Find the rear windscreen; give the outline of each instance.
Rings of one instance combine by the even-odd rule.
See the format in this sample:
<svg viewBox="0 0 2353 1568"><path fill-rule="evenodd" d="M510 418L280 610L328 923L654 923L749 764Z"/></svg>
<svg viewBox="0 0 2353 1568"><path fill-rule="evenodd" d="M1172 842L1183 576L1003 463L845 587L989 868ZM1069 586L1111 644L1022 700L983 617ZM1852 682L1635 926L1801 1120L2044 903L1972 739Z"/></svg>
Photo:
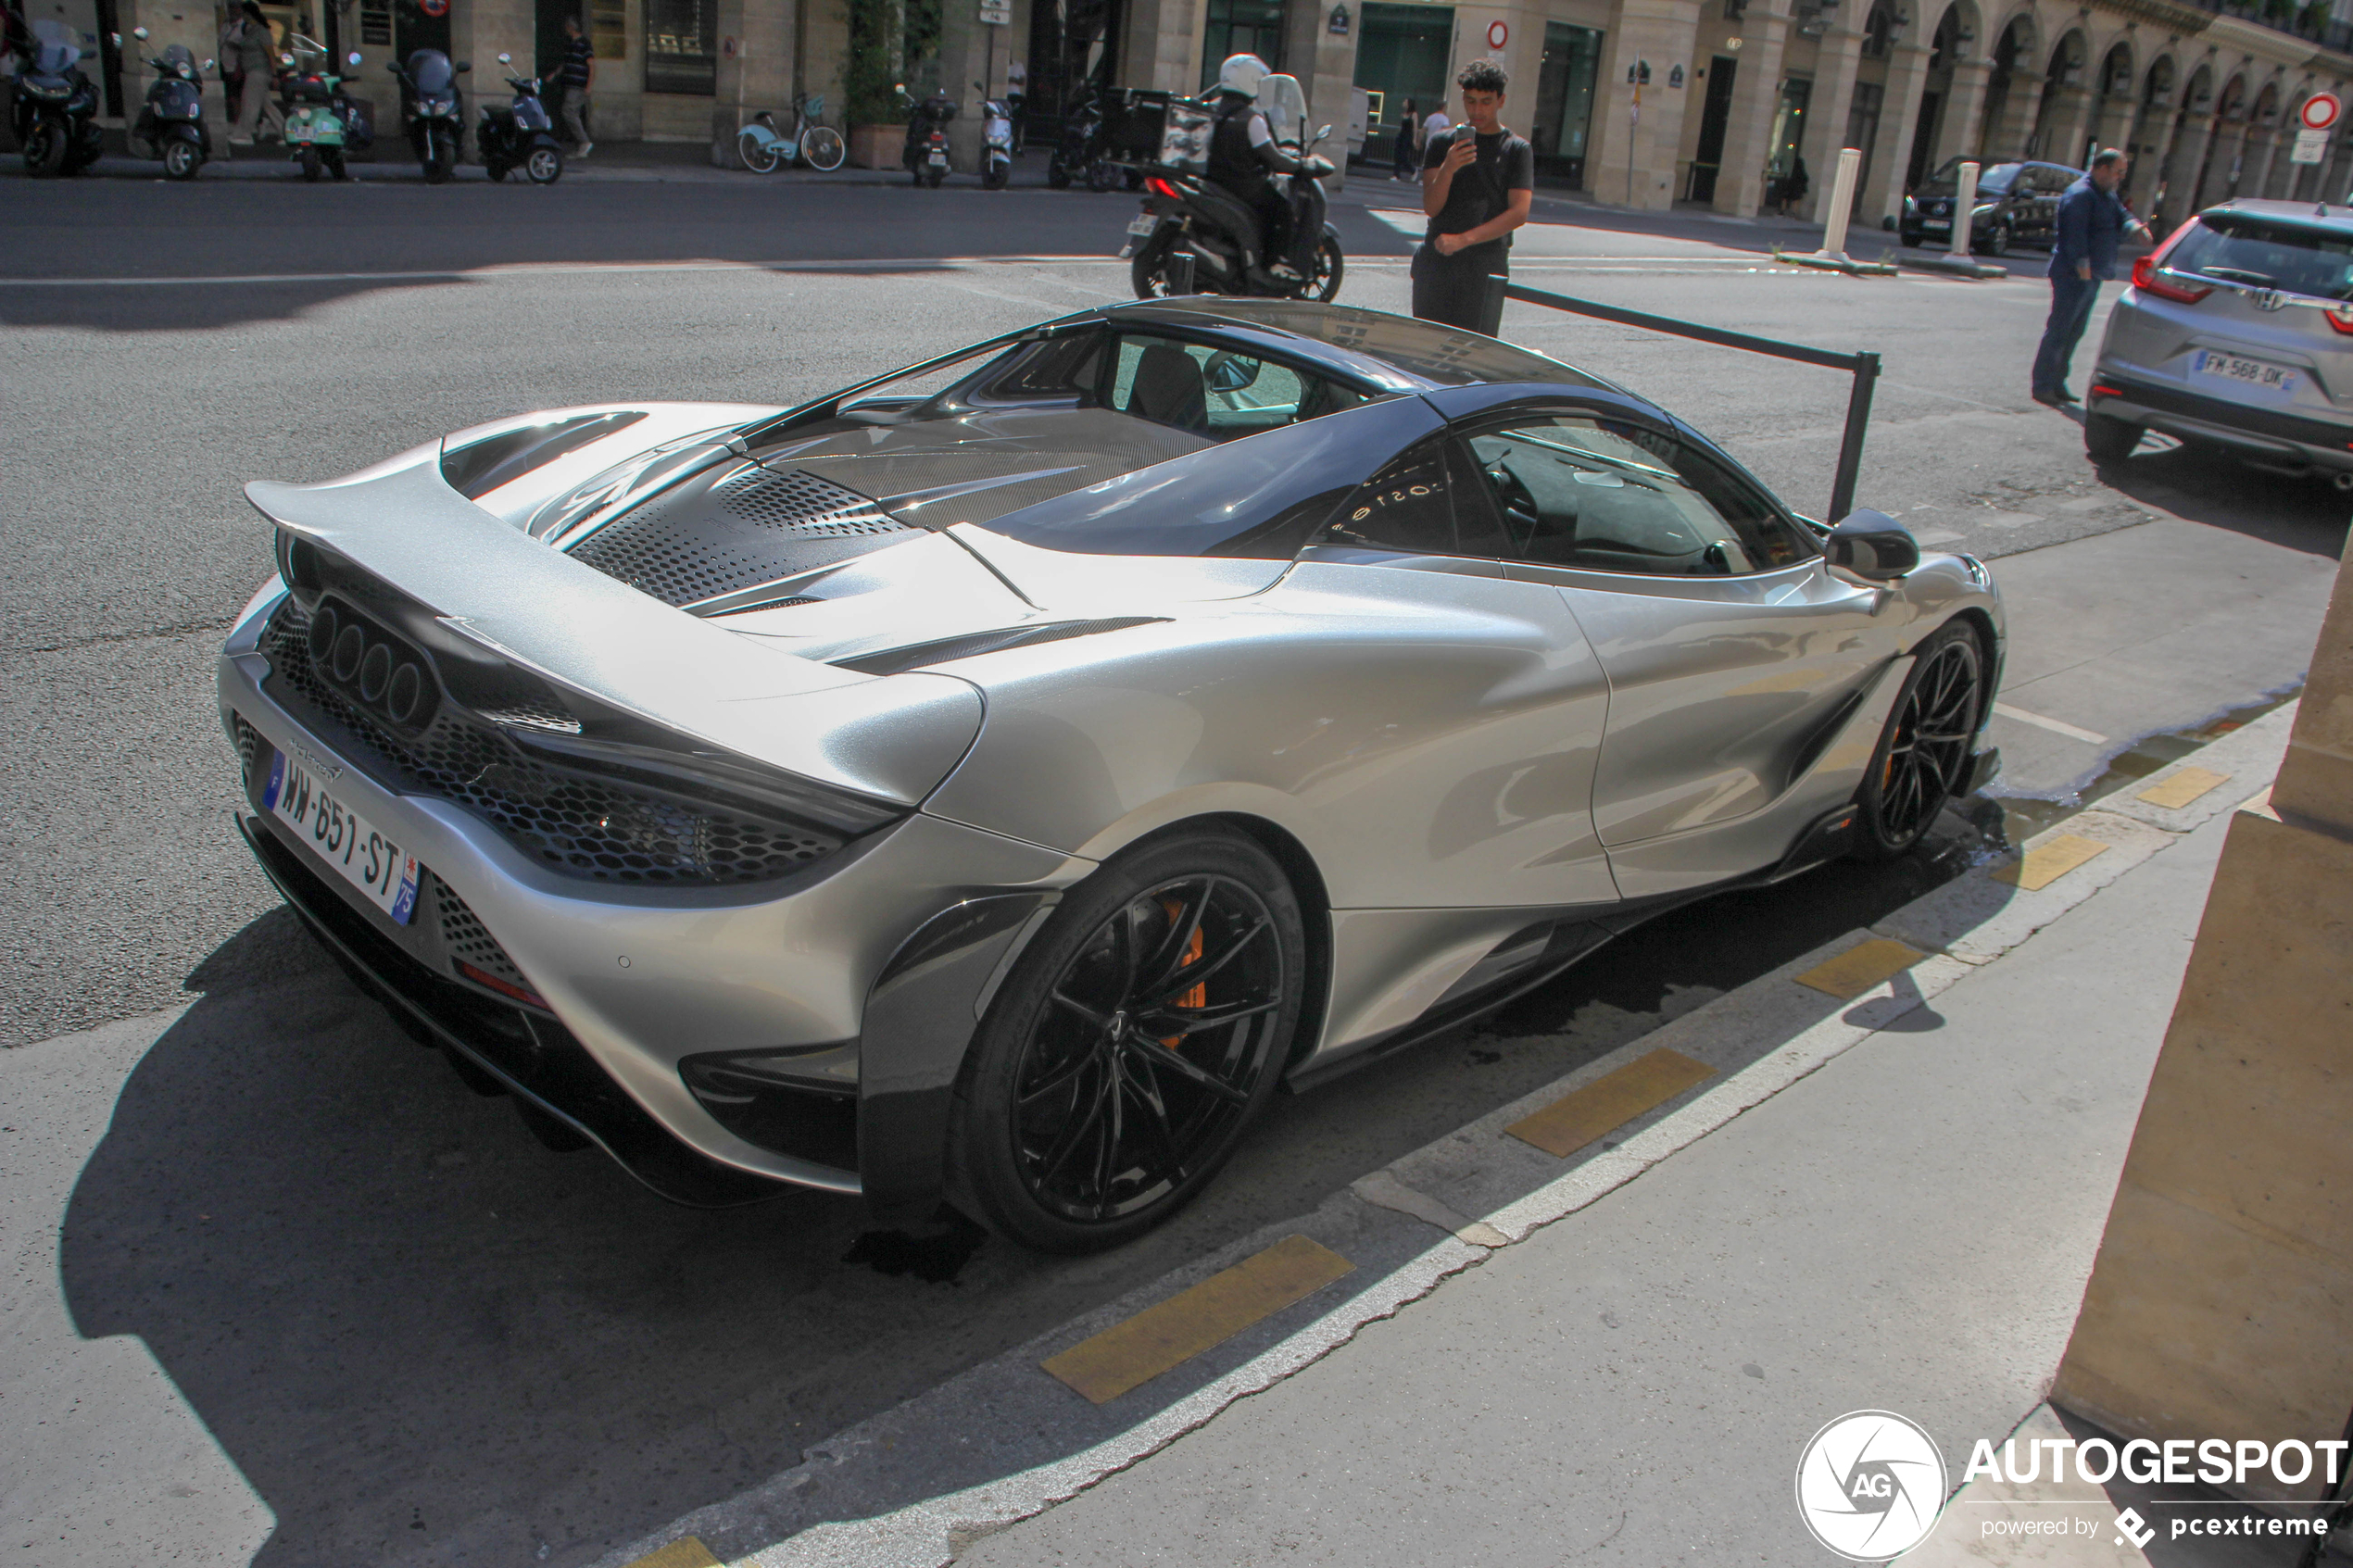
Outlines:
<svg viewBox="0 0 2353 1568"><path fill-rule="evenodd" d="M2204 215L2163 259L2167 270L2196 274L2237 283L2331 299L2353 299L2353 234L2234 214Z"/></svg>
<svg viewBox="0 0 2353 1568"><path fill-rule="evenodd" d="M1981 172L1976 188L1981 195L2006 194L2024 166L2016 163L1992 165ZM1949 161L1920 183L1918 194L1930 196L1956 194L1957 187L1958 159Z"/></svg>

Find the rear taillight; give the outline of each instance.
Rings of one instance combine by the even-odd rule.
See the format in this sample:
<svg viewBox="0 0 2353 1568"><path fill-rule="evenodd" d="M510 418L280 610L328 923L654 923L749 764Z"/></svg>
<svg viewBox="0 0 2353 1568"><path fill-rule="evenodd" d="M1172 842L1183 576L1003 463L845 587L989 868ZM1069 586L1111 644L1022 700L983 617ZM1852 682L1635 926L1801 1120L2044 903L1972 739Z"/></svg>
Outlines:
<svg viewBox="0 0 2353 1568"><path fill-rule="evenodd" d="M2132 281L2134 287L2161 298L2183 303L2196 303L2212 292L2211 286L2187 286L2161 276L2166 257L2192 232L2199 228L2198 222L2194 219L2179 226L2150 254L2137 259L2133 264Z"/></svg>
<svg viewBox="0 0 2353 1568"><path fill-rule="evenodd" d="M2326 307L2323 312L2331 326L2339 333L2353 335L2353 304L2341 304Z"/></svg>
<svg viewBox="0 0 2353 1568"><path fill-rule="evenodd" d="M1147 182L1152 194L1167 199L1181 199L1181 194L1171 182L1163 178L1155 176L1149 179Z"/></svg>

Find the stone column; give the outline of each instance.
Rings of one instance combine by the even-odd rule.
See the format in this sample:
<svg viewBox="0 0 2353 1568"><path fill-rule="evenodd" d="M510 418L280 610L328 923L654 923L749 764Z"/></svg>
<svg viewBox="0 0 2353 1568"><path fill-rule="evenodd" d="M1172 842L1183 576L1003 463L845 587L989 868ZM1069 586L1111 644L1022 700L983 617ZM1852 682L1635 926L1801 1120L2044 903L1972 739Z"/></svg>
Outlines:
<svg viewBox="0 0 2353 1568"><path fill-rule="evenodd" d="M2060 84L2045 93L2051 110L2047 132L2036 157L2044 160L2080 166L2083 142L2088 139L2096 102L2090 91L2078 85Z"/></svg>
<svg viewBox="0 0 2353 1568"><path fill-rule="evenodd" d="M790 102L796 64L793 0L717 0L717 24L722 42L713 103L711 155L715 167L741 168L736 133L758 110L771 110L781 132L791 130Z"/></svg>
<svg viewBox="0 0 2353 1568"><path fill-rule="evenodd" d="M848 133L848 107L844 79L849 44L848 11L841 0L799 0L795 6L795 37L793 91L824 99L819 120Z"/></svg>
<svg viewBox="0 0 2353 1568"><path fill-rule="evenodd" d="M2129 96L2103 96L2099 101L2093 134L2100 148L2126 147L2138 107Z"/></svg>
<svg viewBox="0 0 2353 1568"><path fill-rule="evenodd" d="M1976 157L1981 139L1982 108L1992 71L1991 63L1983 58L1960 59L1955 66L1930 165L1932 169L1954 157Z"/></svg>
<svg viewBox="0 0 2353 1568"><path fill-rule="evenodd" d="M2027 138L2032 134L2038 117L2047 80L2042 76L2014 73L1998 122L1991 127L1981 147L1987 161L2006 161L2024 158Z"/></svg>
<svg viewBox="0 0 2353 1568"><path fill-rule="evenodd" d="M1806 165L1810 182L1802 215L1809 221L1824 222L1839 151L1845 146L1863 33L1833 26L1819 39L1817 69L1801 143L1801 154Z"/></svg>
<svg viewBox="0 0 2353 1568"><path fill-rule="evenodd" d="M1691 61L1698 13L1698 0L1623 0L1618 25L1608 36L1596 93L1586 187L1598 199L1656 211L1670 207L1686 105L1695 94L1666 85L1672 66ZM1629 125L1629 110L1635 89L1626 82L1627 70L1639 60L1648 60L1654 73L1651 84L1641 91L1640 119Z"/></svg>
<svg viewBox="0 0 2353 1568"><path fill-rule="evenodd" d="M1892 48L1878 133L1871 156L1868 190L1864 191L1856 220L1869 230L1878 230L1883 219L1900 210L1911 149L1924 90L1931 48L1921 44L1905 42Z"/></svg>
<svg viewBox="0 0 2353 1568"><path fill-rule="evenodd" d="M2197 189L2213 136L2216 117L2210 114L2184 114L2163 173L2168 189L2167 214L2176 225L2197 210Z"/></svg>
<svg viewBox="0 0 2353 1568"><path fill-rule="evenodd" d="M1207 7L1198 0L1134 0L1124 19L1119 69L1114 80L1117 85L1154 88L1189 95L1199 88L1200 56Z"/></svg>
<svg viewBox="0 0 2353 1568"><path fill-rule="evenodd" d="M2331 1442L2342 1436L2353 1398L2353 573L2341 566L2288 748L2265 809L2233 813L2182 987L2148 1088L2086 1291L2050 1399L2123 1438ZM2236 1479L2233 1490L2263 1499L2316 1498L2328 1469L2317 1464L2298 1482L2259 1471Z"/></svg>
<svg viewBox="0 0 2353 1568"><path fill-rule="evenodd" d="M1339 190L1344 182L1348 152L1347 142L1358 32L1361 27L1361 0L1345 0L1352 19L1349 33L1332 35L1328 24L1333 0L1290 0L1285 19L1285 59L1287 70L1300 81L1307 99L1307 123L1302 135L1311 136L1327 122L1333 127L1331 138L1316 149L1335 164L1336 173L1326 181L1327 189ZM1522 92L1519 75L1515 70L1510 98L1517 107ZM1521 24L1516 18L1512 28L1516 34ZM1532 99L1532 82L1526 91Z"/></svg>
<svg viewBox="0 0 2353 1568"><path fill-rule="evenodd" d="M452 60L471 63L472 72L460 79L466 121L465 152L470 160L480 162L482 147L475 132L482 96L509 94L497 56L502 51L513 56L520 75L530 68L535 57L535 10L532 0L454 0L451 8ZM377 124L380 147L387 137L398 139L397 117L383 115L381 103ZM387 94L385 102L397 103L396 86Z"/></svg>
<svg viewBox="0 0 2353 1568"><path fill-rule="evenodd" d="M1718 211L1743 217L1758 213L1764 201L1765 165L1771 152L1768 141L1780 96L1783 60L1789 29L1788 0L1752 0L1747 15L1713 206Z"/></svg>

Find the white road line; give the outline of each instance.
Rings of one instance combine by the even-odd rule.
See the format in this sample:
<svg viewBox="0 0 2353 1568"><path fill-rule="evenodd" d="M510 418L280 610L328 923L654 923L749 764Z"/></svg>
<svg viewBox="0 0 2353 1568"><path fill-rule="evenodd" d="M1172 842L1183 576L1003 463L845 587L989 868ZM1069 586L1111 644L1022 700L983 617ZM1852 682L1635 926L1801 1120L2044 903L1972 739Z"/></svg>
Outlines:
<svg viewBox="0 0 2353 1568"><path fill-rule="evenodd" d="M2095 746L2106 745L2109 737L2069 723L2016 708L1997 701L1994 706L1994 711L2000 715Z"/></svg>

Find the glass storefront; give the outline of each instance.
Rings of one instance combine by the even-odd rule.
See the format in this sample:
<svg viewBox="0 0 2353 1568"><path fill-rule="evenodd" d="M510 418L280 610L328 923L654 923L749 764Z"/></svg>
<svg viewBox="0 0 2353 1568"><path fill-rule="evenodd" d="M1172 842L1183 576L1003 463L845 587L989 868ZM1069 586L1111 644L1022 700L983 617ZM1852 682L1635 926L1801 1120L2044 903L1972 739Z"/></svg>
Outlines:
<svg viewBox="0 0 2353 1568"><path fill-rule="evenodd" d="M1447 66L1452 47L1454 12L1451 6L1389 4L1369 0L1361 8L1354 85L1368 92L1368 147L1385 138L1393 139L1398 121L1409 99L1424 116L1445 100L1448 93Z"/></svg>
<svg viewBox="0 0 2353 1568"><path fill-rule="evenodd" d="M1201 87L1205 91L1214 83L1223 62L1234 54L1255 54L1275 71L1282 71L1282 31L1284 7L1281 0L1209 0L1203 48Z"/></svg>
<svg viewBox="0 0 2353 1568"><path fill-rule="evenodd" d="M646 92L711 96L715 91L717 57L717 0L645 0L645 88Z"/></svg>
<svg viewBox="0 0 2353 1568"><path fill-rule="evenodd" d="M1538 170L1583 187L1589 133L1604 35L1600 31L1557 23L1548 23L1530 139L1534 148Z"/></svg>

